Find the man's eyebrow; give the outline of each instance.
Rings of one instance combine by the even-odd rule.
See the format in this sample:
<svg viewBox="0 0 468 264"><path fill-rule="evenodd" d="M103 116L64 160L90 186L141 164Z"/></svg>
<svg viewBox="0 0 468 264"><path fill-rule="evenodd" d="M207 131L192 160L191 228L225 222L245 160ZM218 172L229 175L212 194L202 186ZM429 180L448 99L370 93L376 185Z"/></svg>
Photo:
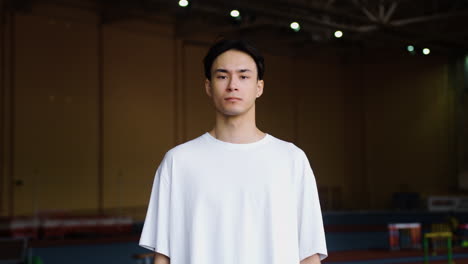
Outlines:
<svg viewBox="0 0 468 264"><path fill-rule="evenodd" d="M217 69L216 68L215 72L228 73L229 71L225 69L221 68ZM241 69L239 70L236 71L242 73L246 72L250 72L253 70L247 69Z"/></svg>

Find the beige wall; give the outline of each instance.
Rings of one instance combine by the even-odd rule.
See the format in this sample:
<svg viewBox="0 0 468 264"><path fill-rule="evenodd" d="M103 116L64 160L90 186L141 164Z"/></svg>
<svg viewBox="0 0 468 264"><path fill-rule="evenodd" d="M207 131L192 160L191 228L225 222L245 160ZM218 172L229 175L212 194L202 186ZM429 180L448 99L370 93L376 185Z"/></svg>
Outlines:
<svg viewBox="0 0 468 264"><path fill-rule="evenodd" d="M182 71L181 75L183 84L182 97L182 101L183 137L183 141L189 140L197 137L211 128L215 117L213 109L205 92L203 66L202 61L206 51L206 46L202 44L187 42L182 46L183 52L182 67Z"/></svg>
<svg viewBox="0 0 468 264"><path fill-rule="evenodd" d="M146 24L136 24L132 25L106 25L103 29L103 166L103 208L112 208L141 206L144 201L148 200L147 191L152 182L155 170L154 166L159 162L166 149L170 148L175 143L174 86L174 73L175 69L174 50L174 43L169 30L142 31Z"/></svg>
<svg viewBox="0 0 468 264"><path fill-rule="evenodd" d="M347 188L344 169L344 163L345 159L344 152L345 148L344 143L344 88L346 83L343 79L342 68L336 56L331 56L326 59L321 57L306 59L296 59L293 68L295 71L293 80L296 87L297 117L297 145L302 148L307 154L316 176L319 187L332 187L344 189ZM328 192L323 192L323 200L332 198L326 196Z"/></svg>
<svg viewBox="0 0 468 264"><path fill-rule="evenodd" d="M448 66L446 60L437 56L423 57L401 57L388 55L378 61L370 54L363 69L366 73L365 83L366 93L365 103L366 107L366 129L367 141L366 145L367 169L370 186L382 186L378 188L370 188L373 208L387 206L388 200L384 200L394 191L417 191L425 195L434 194L446 194L456 190L456 179L454 169L455 155L453 147L454 141L453 132L453 116L452 107L454 103L453 93L448 86Z"/></svg>
<svg viewBox="0 0 468 264"><path fill-rule="evenodd" d="M67 23L38 16L24 15L17 15L15 21L15 33L14 102L14 161L13 165L15 178L23 181L25 185L14 188L14 207L17 214L29 213L34 210L67 208L71 210L96 208L97 188L96 182L97 176L97 106L98 71L96 56L96 26L78 23Z"/></svg>
<svg viewBox="0 0 468 264"><path fill-rule="evenodd" d="M4 97L2 112L4 127L2 174L2 215L9 215L11 201L15 215L30 214L37 210L73 210L137 208L143 211L147 204L154 173L165 152L175 144L194 138L211 128L215 114L204 92L202 60L211 40L205 41L176 38L172 24L152 24L136 21L122 21L98 27L96 15L80 11L43 9L15 16L15 39L5 39L6 53L13 51L7 47L14 42L14 68L6 57L4 72L14 71L14 84L7 74L2 86L5 96L13 88L14 100ZM307 152L325 201L334 203L327 208L344 209L388 209L393 191L417 191L424 195L450 193L457 182L453 170L453 114L451 108L453 97L448 82L447 61L436 56L416 57L368 52L346 60L331 49L306 57L266 53L265 93L257 103L258 127L277 137L293 142ZM9 183L12 173L14 180L23 180L23 185L14 187ZM12 157L8 150L11 145L14 151ZM7 105L14 103L13 112ZM13 123L13 136L9 133Z"/></svg>

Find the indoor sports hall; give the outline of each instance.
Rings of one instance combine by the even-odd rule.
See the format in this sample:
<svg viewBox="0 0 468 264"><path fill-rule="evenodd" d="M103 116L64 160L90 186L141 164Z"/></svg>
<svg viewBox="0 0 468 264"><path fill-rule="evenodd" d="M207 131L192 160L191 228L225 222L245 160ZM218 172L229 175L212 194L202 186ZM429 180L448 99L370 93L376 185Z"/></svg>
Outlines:
<svg viewBox="0 0 468 264"><path fill-rule="evenodd" d="M65 264L153 264L153 253L139 245L156 171L167 151L210 130L214 121L214 109L206 92L203 59L210 46L221 38L246 39L257 46L265 58L264 91L256 100L257 127L269 134L292 143L304 151L313 170L319 196L328 255L322 262L328 264L415 264L468 263L468 30L468 0L379 0L117 0L0 0L0 263Z"/></svg>

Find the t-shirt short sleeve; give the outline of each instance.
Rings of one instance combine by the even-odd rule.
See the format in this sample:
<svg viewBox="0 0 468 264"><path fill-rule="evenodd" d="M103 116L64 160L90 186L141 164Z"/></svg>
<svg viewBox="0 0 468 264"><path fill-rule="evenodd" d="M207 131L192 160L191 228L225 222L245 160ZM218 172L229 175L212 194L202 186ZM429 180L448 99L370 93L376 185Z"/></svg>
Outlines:
<svg viewBox="0 0 468 264"><path fill-rule="evenodd" d="M305 153L302 152L302 172L298 193L298 212L299 256L301 261L315 254L319 254L321 260L325 259L328 255L326 246L326 242L320 205L315 177Z"/></svg>
<svg viewBox="0 0 468 264"><path fill-rule="evenodd" d="M165 158L158 169L155 176L148 208L142 232L139 243L140 246L167 256L170 257L169 237L170 197L170 186L168 180L169 167Z"/></svg>

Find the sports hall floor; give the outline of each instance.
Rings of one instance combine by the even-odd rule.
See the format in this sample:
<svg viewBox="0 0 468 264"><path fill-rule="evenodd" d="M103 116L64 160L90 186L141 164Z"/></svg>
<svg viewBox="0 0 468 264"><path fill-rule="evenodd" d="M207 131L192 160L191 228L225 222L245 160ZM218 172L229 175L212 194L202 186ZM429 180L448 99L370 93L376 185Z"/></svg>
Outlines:
<svg viewBox="0 0 468 264"><path fill-rule="evenodd" d="M359 250L330 252L329 257L322 263L333 264L420 264L424 263L424 254L422 250L411 250L391 251L382 249L378 250ZM453 264L468 264L468 249L454 249L453 256ZM434 256L430 255L429 264L437 264L448 263L446 252L439 252Z"/></svg>
<svg viewBox="0 0 468 264"><path fill-rule="evenodd" d="M83 263L92 264L97 263L130 264L142 264L146 262L134 258L135 254L144 254L150 252L138 246L136 239L131 241L108 242L103 244L98 243L94 244L79 243L78 245L73 243L67 246L51 245L45 245L39 246L33 249L33 255L40 256L44 264L57 264L64 263L63 260L67 259L67 264L76 264ZM323 261L324 264L424 264L424 255L422 250L410 250L392 251L385 249L373 249L369 250L331 251L328 258ZM454 249L454 264L468 264L468 248L461 249ZM437 264L448 263L446 252L438 252L437 256L431 256L428 264Z"/></svg>
<svg viewBox="0 0 468 264"><path fill-rule="evenodd" d="M407 250L389 251L387 223L419 222L425 227L429 227L432 223L445 222L447 214L442 213L420 212L328 212L324 214L324 219L329 257L322 263L327 264L405 264L424 264L424 254L422 250ZM150 252L138 246L138 240L143 223L137 223L131 236L124 238L102 239L97 240L39 241L31 243L30 254L41 257L44 264L61 264L65 258L67 264L90 264L99 263L130 264L145 263L132 257L136 254L142 254ZM454 251L454 264L468 264L468 248L456 247ZM443 252L438 252L437 256L431 256L429 263L439 264L447 262L447 255ZM468 223L468 213L456 214L461 223ZM427 231L427 228L422 231Z"/></svg>

